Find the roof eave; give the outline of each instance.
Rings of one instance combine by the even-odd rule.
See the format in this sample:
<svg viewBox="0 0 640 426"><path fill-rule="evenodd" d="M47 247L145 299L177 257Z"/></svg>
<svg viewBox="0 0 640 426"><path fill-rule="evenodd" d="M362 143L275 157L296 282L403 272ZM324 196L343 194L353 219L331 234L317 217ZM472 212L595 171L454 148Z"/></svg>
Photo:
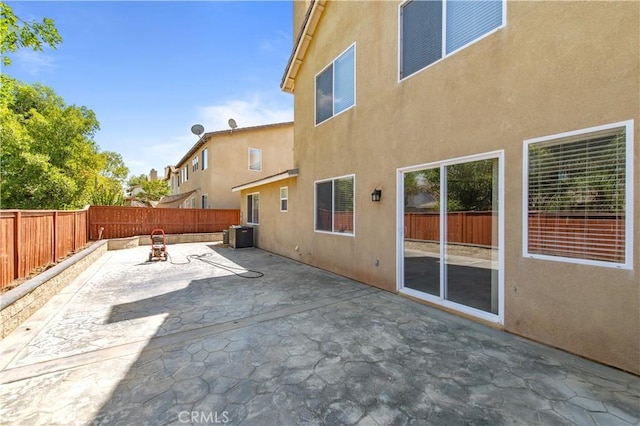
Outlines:
<svg viewBox="0 0 640 426"><path fill-rule="evenodd" d="M281 83L281 89L286 92L293 93L295 88L295 79L301 66L314 34L321 16L324 10L327 0L314 0L310 6L296 41L295 45L288 62Z"/></svg>
<svg viewBox="0 0 640 426"><path fill-rule="evenodd" d="M231 188L231 192L236 192L256 187L294 177L298 177L299 170L296 168L270 176L254 181L236 186Z"/></svg>

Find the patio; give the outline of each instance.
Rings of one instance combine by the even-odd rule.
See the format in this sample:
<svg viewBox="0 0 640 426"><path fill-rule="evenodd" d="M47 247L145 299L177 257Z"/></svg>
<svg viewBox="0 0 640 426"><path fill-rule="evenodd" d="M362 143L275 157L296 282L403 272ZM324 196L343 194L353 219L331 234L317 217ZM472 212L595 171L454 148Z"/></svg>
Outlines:
<svg viewBox="0 0 640 426"><path fill-rule="evenodd" d="M210 242L168 245L171 262L147 262L148 246L108 252L0 343L0 418L3 424L218 424L241 425L353 424L370 425L405 424L637 424L640 420L640 381L638 377L514 336L312 267L257 249L230 250Z"/></svg>

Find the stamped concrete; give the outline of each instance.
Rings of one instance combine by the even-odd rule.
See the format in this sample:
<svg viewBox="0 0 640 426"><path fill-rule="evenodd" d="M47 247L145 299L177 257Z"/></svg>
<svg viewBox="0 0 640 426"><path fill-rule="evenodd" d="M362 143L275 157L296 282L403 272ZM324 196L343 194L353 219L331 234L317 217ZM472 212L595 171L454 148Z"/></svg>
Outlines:
<svg viewBox="0 0 640 426"><path fill-rule="evenodd" d="M148 247L108 252L0 344L0 424L150 424L218 424L241 425L353 424L366 425L411 424L580 424L626 425L640 422L640 378L481 325L314 268L256 249L231 250L209 243L170 245L171 262L147 262Z"/></svg>

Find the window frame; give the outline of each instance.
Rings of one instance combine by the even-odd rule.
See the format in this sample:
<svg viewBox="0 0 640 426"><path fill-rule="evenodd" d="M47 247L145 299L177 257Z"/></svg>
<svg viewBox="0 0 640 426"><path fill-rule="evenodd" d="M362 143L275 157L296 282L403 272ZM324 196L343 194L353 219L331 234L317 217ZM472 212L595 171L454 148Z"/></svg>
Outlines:
<svg viewBox="0 0 640 426"><path fill-rule="evenodd" d="M288 186L283 186L285 187L280 187L279 192L280 208L280 212L288 212ZM286 195L284 198L282 195L282 191L284 190L286 191ZM282 202L286 200L286 206L283 210L283 206Z"/></svg>
<svg viewBox="0 0 640 426"><path fill-rule="evenodd" d="M255 192L247 194L246 198L247 204L246 203L247 209L247 224L254 225L259 225L260 215L260 208L259 204L260 200L260 192ZM253 204L253 200L257 195L257 208L256 208L258 215L257 221L253 221L253 211L254 209ZM252 198L251 204L251 208L249 208L249 198Z"/></svg>
<svg viewBox="0 0 640 426"><path fill-rule="evenodd" d="M357 75L356 71L357 65L357 51L356 42L354 42L350 45L317 73L314 77L314 126L316 127L349 110L355 107L357 103ZM353 60L354 64L353 75L353 104L337 113L335 111L335 62L348 52L353 47ZM332 115L329 117L319 122L317 120L317 77L326 71L329 67L333 67L332 74Z"/></svg>
<svg viewBox="0 0 640 426"><path fill-rule="evenodd" d="M208 198L208 194L204 193L206 194L201 194L201 208L204 209L208 209L209 207ZM206 204L205 202L206 199Z"/></svg>
<svg viewBox="0 0 640 426"><path fill-rule="evenodd" d="M356 174L350 174L346 175L340 176L314 181L314 208L313 212L314 216L314 232L318 233L354 237L355 237L356 233ZM318 229L317 212L318 201L317 196L317 185L323 183L332 182L332 207L331 211L332 217L335 213L335 207L333 203L335 199L335 181L345 178L353 178L353 194L352 198L353 202L352 210L353 220L353 233L335 231L335 226L332 219L332 231L322 230Z"/></svg>
<svg viewBox="0 0 640 426"><path fill-rule="evenodd" d="M410 2L419 0L403 0L398 5L398 67L397 74L399 83L413 76L418 74L427 69L460 51L465 49L475 43L506 27L507 23L507 0L501 0L502 4L502 21L501 25L489 31L456 49L450 53L446 53L446 33L447 29L446 20L447 2L452 0L440 0L442 3L442 55L439 59L408 75L402 75L402 49L403 45L402 32L402 15L403 7Z"/></svg>
<svg viewBox="0 0 640 426"><path fill-rule="evenodd" d="M198 157L198 155L195 155L191 162L192 168L192 172L196 172L198 169L199 162Z"/></svg>
<svg viewBox="0 0 640 426"><path fill-rule="evenodd" d="M262 170L262 162L263 158L262 153L262 149L258 148L250 148L252 147L248 148L248 168L250 171L261 172ZM259 168L257 169L252 168L251 159L251 154L253 150L259 154Z"/></svg>
<svg viewBox="0 0 640 426"><path fill-rule="evenodd" d="M633 197L634 189L633 184L634 172L633 168L634 120L627 120L598 126L530 139L523 140L523 231L522 252L524 258L538 259L550 261L622 269L633 269L633 245L634 233L633 224L634 210ZM529 234L529 147L533 144L552 141L579 137L583 136L588 139L589 135L619 128L625 128L625 255L624 263L609 261L569 257L531 253L528 246Z"/></svg>

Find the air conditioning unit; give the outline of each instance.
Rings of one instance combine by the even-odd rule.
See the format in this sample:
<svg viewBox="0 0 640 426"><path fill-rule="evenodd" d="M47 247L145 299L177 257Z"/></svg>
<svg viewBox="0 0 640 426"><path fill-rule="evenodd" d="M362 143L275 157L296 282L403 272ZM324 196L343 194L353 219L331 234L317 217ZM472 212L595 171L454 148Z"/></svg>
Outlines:
<svg viewBox="0 0 640 426"><path fill-rule="evenodd" d="M229 230L229 246L234 249L241 248L254 247L253 236L253 228L246 226L232 226Z"/></svg>

